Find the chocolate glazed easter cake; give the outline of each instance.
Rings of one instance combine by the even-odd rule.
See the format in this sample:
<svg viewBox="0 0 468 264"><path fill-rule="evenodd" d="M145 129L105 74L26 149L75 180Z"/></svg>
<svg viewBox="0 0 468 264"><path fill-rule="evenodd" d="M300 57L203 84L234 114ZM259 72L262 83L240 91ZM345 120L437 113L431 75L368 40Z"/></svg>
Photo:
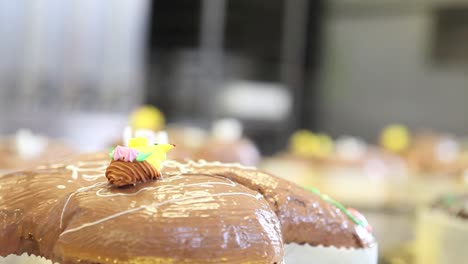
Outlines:
<svg viewBox="0 0 468 264"><path fill-rule="evenodd" d="M88 154L60 164L42 166L33 171L14 173L0 178L0 263L14 263L14 259L31 259L33 263L275 263L377 263L377 245L364 218L355 210L348 210L330 198L315 190L309 191L283 180L249 167L234 164L208 163L204 161L181 163L164 159L170 145L145 146L137 143L132 148L118 147L111 153L111 162L106 154Z"/></svg>

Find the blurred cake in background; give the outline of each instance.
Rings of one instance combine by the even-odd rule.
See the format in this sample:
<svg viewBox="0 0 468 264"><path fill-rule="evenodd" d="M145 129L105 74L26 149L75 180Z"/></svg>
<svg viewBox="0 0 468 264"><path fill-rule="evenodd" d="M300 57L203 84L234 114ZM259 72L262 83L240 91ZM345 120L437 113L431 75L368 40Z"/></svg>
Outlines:
<svg viewBox="0 0 468 264"><path fill-rule="evenodd" d="M399 155L405 162L408 167L409 178L407 182L399 188L394 188L393 196L395 200L404 201L412 205L425 204L444 193L463 190L463 177L468 167L468 152L463 149L459 139L451 135L428 132L417 133L412 135L407 128L401 125L390 125L383 130L380 139L380 144L387 152Z"/></svg>
<svg viewBox="0 0 468 264"><path fill-rule="evenodd" d="M329 156L319 161L322 173L321 182L321 187L323 191L339 199L358 206L369 207L379 207L386 206L393 203L390 196L392 186L401 182L406 176L406 168L401 159L396 156L381 151L377 148L367 144L363 141L357 138L349 137L343 137L336 140L334 146L334 152Z"/></svg>
<svg viewBox="0 0 468 264"><path fill-rule="evenodd" d="M416 228L416 239L414 249L416 264L443 264L466 263L468 259L468 253L467 249L468 239L468 193L456 195L444 195L440 198L431 206L427 206L419 211Z"/></svg>
<svg viewBox="0 0 468 264"><path fill-rule="evenodd" d="M228 163L239 163L245 165L256 165L260 159L260 153L258 149L252 141L242 136L243 130L242 124L237 119L222 119L214 122L212 128L211 135L197 152L195 158L210 161L216 161Z"/></svg>
<svg viewBox="0 0 468 264"><path fill-rule="evenodd" d="M41 164L57 161L68 157L75 153L71 147L60 141L48 138L44 136L35 134L28 130L22 129L23 130L18 130L16 134L11 136L5 136L0 138L0 151L2 158L0 161L0 174L21 169L33 168Z"/></svg>
<svg viewBox="0 0 468 264"><path fill-rule="evenodd" d="M208 132L200 128L195 126L181 125L173 124L175 125L168 125L166 129L171 142L178 146L167 155L171 159L182 161L188 159L193 159L196 155L199 150L207 140L208 136Z"/></svg>
<svg viewBox="0 0 468 264"><path fill-rule="evenodd" d="M259 166L262 169L273 174L282 176L286 179L306 188L314 187L320 189L321 189L320 180L320 170L318 166L315 166L315 160L330 155L332 151L332 141L328 136L320 134L315 134L309 131L303 130L299 130L291 136L290 140L289 149L271 157L267 157L263 159Z"/></svg>
<svg viewBox="0 0 468 264"><path fill-rule="evenodd" d="M405 166L397 156L389 154L367 144L362 140L351 137L342 137L334 141L328 136L305 130L300 130L292 135L288 152L279 154L262 162L261 168L279 175L290 175L283 172L290 170L294 173L288 179L307 188L314 187L335 198L356 206L374 207L388 204L390 188L392 181L400 181L405 175Z"/></svg>

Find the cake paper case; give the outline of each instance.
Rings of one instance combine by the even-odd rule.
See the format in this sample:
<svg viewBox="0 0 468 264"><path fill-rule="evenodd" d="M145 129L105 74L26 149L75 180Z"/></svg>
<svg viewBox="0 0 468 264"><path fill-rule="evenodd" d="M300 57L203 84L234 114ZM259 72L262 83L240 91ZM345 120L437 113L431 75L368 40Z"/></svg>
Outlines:
<svg viewBox="0 0 468 264"><path fill-rule="evenodd" d="M59 263L54 263L50 260L47 259L43 257L33 255L29 255L26 253L21 254L23 255L19 255L11 254L5 257L0 256L0 264L57 264Z"/></svg>
<svg viewBox="0 0 468 264"><path fill-rule="evenodd" d="M377 244L369 248L361 249L353 249L330 247L319 246L301 245L293 243L285 245L285 264L345 264L377 264L378 258L378 248Z"/></svg>
<svg viewBox="0 0 468 264"><path fill-rule="evenodd" d="M418 221L416 233L417 238L415 246L417 264L444 264L465 263L468 258L468 254L466 241L468 234L468 223L465 219L461 219L440 210L432 210L428 208L420 209L418 216Z"/></svg>
<svg viewBox="0 0 468 264"><path fill-rule="evenodd" d="M58 264L60 263L55 263L43 257L33 255L29 255L26 253L21 254L23 255L19 255L11 254L5 257L0 256L0 264ZM282 262L278 264L285 264L284 260Z"/></svg>

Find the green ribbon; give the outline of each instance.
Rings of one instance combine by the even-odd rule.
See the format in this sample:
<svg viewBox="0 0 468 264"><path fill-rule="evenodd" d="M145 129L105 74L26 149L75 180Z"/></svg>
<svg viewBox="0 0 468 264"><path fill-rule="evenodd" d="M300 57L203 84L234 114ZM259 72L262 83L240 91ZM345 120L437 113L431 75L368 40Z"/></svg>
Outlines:
<svg viewBox="0 0 468 264"><path fill-rule="evenodd" d="M306 189L319 196L320 196L320 198L336 207L341 211L350 219L356 224L360 226L365 227L365 226L364 222L358 219L347 210L347 208L337 201L331 198L327 195L325 195L321 194L319 190L317 188L313 187L307 187Z"/></svg>

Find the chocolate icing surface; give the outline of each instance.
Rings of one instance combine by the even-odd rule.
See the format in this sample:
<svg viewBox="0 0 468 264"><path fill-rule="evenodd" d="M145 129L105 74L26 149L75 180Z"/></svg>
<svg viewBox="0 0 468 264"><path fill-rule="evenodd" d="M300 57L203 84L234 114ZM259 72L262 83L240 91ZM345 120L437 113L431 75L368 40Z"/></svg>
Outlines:
<svg viewBox="0 0 468 264"><path fill-rule="evenodd" d="M107 183L104 173L110 162L105 154L84 155L77 159L58 164L43 166L34 171L11 174L0 179L0 255L27 253L39 255L64 263L124 263L135 261L158 263L177 263L185 261L189 263L281 263L283 258L283 242L307 243L315 245L358 248L370 246L374 243L373 237L363 228L354 224L338 209L320 199L315 195L292 184L254 169L217 163L191 162L183 164L168 160L162 173L163 179L124 188L116 188Z"/></svg>
<svg viewBox="0 0 468 264"><path fill-rule="evenodd" d="M274 209L280 220L282 229L284 242L287 243L309 244L315 246L319 245L352 248L361 248L370 246L375 243L373 236L362 227L356 225L342 212L338 208L323 200L317 195L306 190L292 183L253 168L238 166L227 165L216 162L205 162L201 161L197 162L192 161L185 164L181 164L176 162L168 162L166 165L166 174L189 173L198 173L202 172L213 175L219 175L230 179L238 183L260 192ZM171 168L176 170L171 172Z"/></svg>

